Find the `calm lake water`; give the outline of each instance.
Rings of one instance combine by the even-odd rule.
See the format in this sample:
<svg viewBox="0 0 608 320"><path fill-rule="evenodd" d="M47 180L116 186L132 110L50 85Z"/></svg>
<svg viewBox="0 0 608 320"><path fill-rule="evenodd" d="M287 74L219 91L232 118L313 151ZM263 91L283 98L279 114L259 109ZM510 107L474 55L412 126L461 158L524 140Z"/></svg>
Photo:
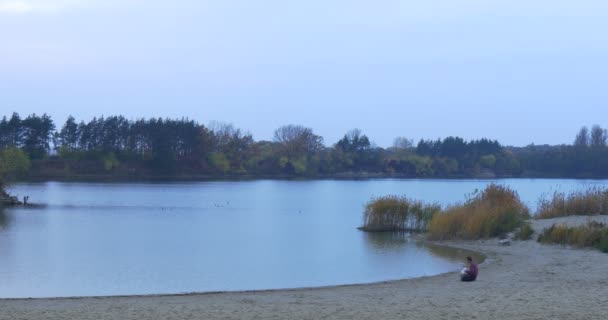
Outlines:
<svg viewBox="0 0 608 320"><path fill-rule="evenodd" d="M467 193L484 188L490 181L482 180L270 181L269 180L232 182L160 183L41 183L15 185L10 192L20 196L29 195L30 201L44 206L33 209L13 208L0 212L0 297L36 297L147 294L305 287L370 282L438 274L459 269L464 253L421 245L403 234L366 234L355 229L361 224L364 203L372 197L390 194L405 194L409 197L446 204L462 201ZM533 210L541 194L579 189L592 185L608 185L606 180L507 179L497 181L516 189Z"/></svg>

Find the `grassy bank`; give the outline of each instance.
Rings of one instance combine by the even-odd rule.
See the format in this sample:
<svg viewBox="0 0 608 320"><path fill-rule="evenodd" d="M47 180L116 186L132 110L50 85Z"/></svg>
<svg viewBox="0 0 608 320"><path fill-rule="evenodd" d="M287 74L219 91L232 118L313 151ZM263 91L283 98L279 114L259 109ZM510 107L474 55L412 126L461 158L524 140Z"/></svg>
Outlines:
<svg viewBox="0 0 608 320"><path fill-rule="evenodd" d="M495 237L510 232L523 225L524 220L529 219L529 210L523 203L515 191L505 186L490 184L482 192L476 193L464 203L450 206L443 212L434 216L429 225L429 238L433 240L462 239L473 239Z"/></svg>
<svg viewBox="0 0 608 320"><path fill-rule="evenodd" d="M591 247L602 251L608 253L608 228L605 224L596 222L589 222L587 225L574 227L570 227L562 225L553 225L549 228L544 230L539 236L538 241L542 243L569 245L579 247Z"/></svg>
<svg viewBox="0 0 608 320"><path fill-rule="evenodd" d="M560 192L554 192L550 198L540 199L538 207L538 211L534 218L541 219L560 217L571 215L604 215L608 214L608 189L596 187L592 187L586 190L574 192L567 194Z"/></svg>

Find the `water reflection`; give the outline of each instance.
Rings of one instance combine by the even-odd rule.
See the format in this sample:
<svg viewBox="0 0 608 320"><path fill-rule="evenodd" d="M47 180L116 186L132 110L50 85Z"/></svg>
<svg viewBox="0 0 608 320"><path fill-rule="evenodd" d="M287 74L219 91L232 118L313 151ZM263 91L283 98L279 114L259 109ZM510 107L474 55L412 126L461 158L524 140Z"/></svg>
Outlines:
<svg viewBox="0 0 608 320"><path fill-rule="evenodd" d="M410 233L404 232L365 232L366 243L375 249L384 250L402 250L404 246L408 244L410 240Z"/></svg>
<svg viewBox="0 0 608 320"><path fill-rule="evenodd" d="M8 213L7 212L6 208L2 207L0 207L0 231L7 229L11 221L11 219Z"/></svg>
<svg viewBox="0 0 608 320"><path fill-rule="evenodd" d="M444 246L426 242L418 239L408 232L366 232L365 235L366 243L374 249L384 251L399 251L404 250L407 245L414 245L419 248L426 250L436 257L452 261L460 261L464 262L467 256L472 256L475 260L482 263L486 256L476 252L464 249Z"/></svg>
<svg viewBox="0 0 608 320"><path fill-rule="evenodd" d="M485 260L485 256L479 253L472 251L464 249L457 248L438 245L430 243L422 243L418 242L417 245L425 247L432 255L446 259L456 261L460 260L464 263L467 256L471 256L476 261L480 263Z"/></svg>

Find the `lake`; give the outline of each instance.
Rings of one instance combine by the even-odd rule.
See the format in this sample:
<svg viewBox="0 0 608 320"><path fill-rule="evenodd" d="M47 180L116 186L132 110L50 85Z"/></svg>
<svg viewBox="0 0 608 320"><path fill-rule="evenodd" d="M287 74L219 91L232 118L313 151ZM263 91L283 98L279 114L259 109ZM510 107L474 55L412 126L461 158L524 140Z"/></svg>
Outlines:
<svg viewBox="0 0 608 320"><path fill-rule="evenodd" d="M312 181L286 181L266 180L227 182L152 183L26 183L13 186L11 192L19 196L30 195L30 202L42 205L36 208L13 208L0 211L0 297L41 297L148 294L290 288L373 282L431 275L458 270L466 253L420 244L405 234L367 234L356 229L361 224L364 204L373 196L397 194L445 205L464 200L466 195L492 182L487 180L385 180L355 181L318 180ZM496 182L513 187L533 211L540 196L555 191L577 190L592 185L607 186L607 180L507 179Z"/></svg>

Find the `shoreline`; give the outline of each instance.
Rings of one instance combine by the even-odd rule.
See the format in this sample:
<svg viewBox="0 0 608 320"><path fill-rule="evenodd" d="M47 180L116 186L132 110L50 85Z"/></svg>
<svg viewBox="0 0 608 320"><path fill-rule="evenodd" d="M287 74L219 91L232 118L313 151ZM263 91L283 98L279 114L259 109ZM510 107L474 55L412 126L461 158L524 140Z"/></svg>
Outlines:
<svg viewBox="0 0 608 320"><path fill-rule="evenodd" d="M608 254L588 249L575 249L552 245L542 245L533 240L513 242L511 246L499 246L496 239L478 241L445 241L438 244L482 253L486 256L477 281L470 283L460 282L456 272L424 277L367 284L358 284L312 288L232 292L192 293L173 295L149 295L137 296L23 299L0 299L0 319L168 319L190 319L194 318L215 319L342 319L397 318L430 319L446 318L455 319L470 319L473 315L480 319L496 317L503 319L603 319L608 310L605 298L608 293ZM535 226L552 223L582 224L599 217L581 216L532 221ZM535 228L537 234L542 230Z"/></svg>

